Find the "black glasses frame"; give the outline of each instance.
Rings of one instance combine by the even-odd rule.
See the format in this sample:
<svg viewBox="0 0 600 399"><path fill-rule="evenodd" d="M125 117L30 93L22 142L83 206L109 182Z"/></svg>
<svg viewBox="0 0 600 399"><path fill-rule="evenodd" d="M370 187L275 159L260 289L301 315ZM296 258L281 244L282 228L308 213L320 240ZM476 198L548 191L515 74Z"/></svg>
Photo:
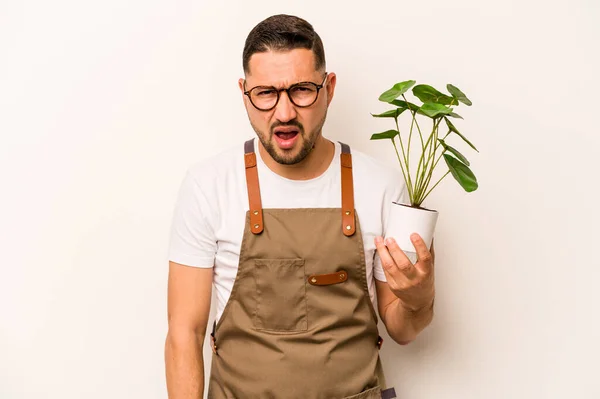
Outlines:
<svg viewBox="0 0 600 399"><path fill-rule="evenodd" d="M282 91L286 92L289 100L295 106L300 108L304 108L312 106L317 100L319 96L319 91L325 86L325 82L329 73L325 72L325 76L321 84L317 84L313 82L308 81L304 82L299 82L292 85L287 88L278 89L272 86L256 86L242 93L248 97L251 103L255 108L261 111L270 111L276 107L280 99L280 95ZM299 105L295 103L290 95L290 90L298 86L309 84L316 86L317 93L313 102L307 105ZM272 107L268 108L260 108L253 103L251 95L252 91L259 88L264 89L271 89L277 92L277 99ZM244 89L246 83L244 80Z"/></svg>

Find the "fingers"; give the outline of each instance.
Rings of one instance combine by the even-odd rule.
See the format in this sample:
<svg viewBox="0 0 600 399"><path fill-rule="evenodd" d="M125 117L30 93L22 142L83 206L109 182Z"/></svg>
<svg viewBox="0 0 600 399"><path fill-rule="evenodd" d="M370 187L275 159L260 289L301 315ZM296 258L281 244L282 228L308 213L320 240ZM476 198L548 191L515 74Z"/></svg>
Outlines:
<svg viewBox="0 0 600 399"><path fill-rule="evenodd" d="M402 301L403 305L411 309L420 309L434 294L433 272L431 271L433 264L433 253L429 251L421 237L417 234L410 237L416 250L419 260L413 265L405 253L393 239L389 239L385 241L380 237L375 237L375 243L389 287L394 294ZM433 252L433 241L431 248Z"/></svg>
<svg viewBox="0 0 600 399"><path fill-rule="evenodd" d="M428 273L431 271L433 264L433 254L428 250L426 245L424 241L419 234L413 233L410 237L417 254L418 260L416 267L420 272L424 273ZM431 247L433 251L433 239Z"/></svg>
<svg viewBox="0 0 600 399"><path fill-rule="evenodd" d="M405 282L416 275L416 270L410 261L399 247L395 241L391 240L389 244L385 243L381 237L376 237L375 242L376 247L381 260L384 271L388 279L388 283L391 283L389 276L395 282Z"/></svg>
<svg viewBox="0 0 600 399"><path fill-rule="evenodd" d="M392 238L388 238L386 241L386 245L390 254L394 261L396 265L401 272L410 279L414 278L417 274L417 270L410 260L399 246L396 241Z"/></svg>

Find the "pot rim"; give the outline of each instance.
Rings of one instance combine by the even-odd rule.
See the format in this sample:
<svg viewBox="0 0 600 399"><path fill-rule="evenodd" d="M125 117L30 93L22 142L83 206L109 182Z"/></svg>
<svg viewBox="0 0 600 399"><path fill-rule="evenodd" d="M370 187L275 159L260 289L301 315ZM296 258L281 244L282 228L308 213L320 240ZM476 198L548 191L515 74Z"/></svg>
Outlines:
<svg viewBox="0 0 600 399"><path fill-rule="evenodd" d="M410 208L417 210L432 212L436 213L439 211L432 209L430 209L422 207L418 207L412 206L408 204L404 204L396 201L392 201L393 204L402 206Z"/></svg>

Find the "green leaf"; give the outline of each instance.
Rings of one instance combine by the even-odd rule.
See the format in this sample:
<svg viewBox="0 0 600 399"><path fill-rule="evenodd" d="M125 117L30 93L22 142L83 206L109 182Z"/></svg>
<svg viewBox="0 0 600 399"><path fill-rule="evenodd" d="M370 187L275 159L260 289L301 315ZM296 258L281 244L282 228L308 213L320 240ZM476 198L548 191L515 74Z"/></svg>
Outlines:
<svg viewBox="0 0 600 399"><path fill-rule="evenodd" d="M452 112L447 115L454 118L456 118L464 119L463 117L453 112Z"/></svg>
<svg viewBox="0 0 600 399"><path fill-rule="evenodd" d="M412 91L414 95L418 98L424 103L435 103L439 104L448 105L452 104L454 98L446 95L440 92L431 86L422 84L414 87Z"/></svg>
<svg viewBox="0 0 600 399"><path fill-rule="evenodd" d="M450 108L444 105L435 103L424 103L420 108L423 114L432 118L433 118L439 115L446 115L451 112L452 112L452 108Z"/></svg>
<svg viewBox="0 0 600 399"><path fill-rule="evenodd" d="M422 113L419 106L413 103L404 101L402 100L393 100L393 101L389 103L398 106L396 107L401 107L409 109L413 111L417 111L417 113L422 114Z"/></svg>
<svg viewBox="0 0 600 399"><path fill-rule="evenodd" d="M408 108L398 108L390 110L384 112L380 114L370 114L374 117L386 118L390 117L392 118L396 118L406 110Z"/></svg>
<svg viewBox="0 0 600 399"><path fill-rule="evenodd" d="M447 164L452 175L467 192L471 192L476 190L478 186L477 180L475 176L468 166L464 164L457 159L448 154L443 154L445 160Z"/></svg>
<svg viewBox="0 0 600 399"><path fill-rule="evenodd" d="M447 145L443 139L438 139L438 141L443 145L444 149L450 152L456 156L459 160L468 166L470 165L470 164L466 157L465 157L457 150L451 146Z"/></svg>
<svg viewBox="0 0 600 399"><path fill-rule="evenodd" d="M371 140L391 139L392 139L400 133L396 130L389 130L381 133L373 134L370 139Z"/></svg>
<svg viewBox="0 0 600 399"><path fill-rule="evenodd" d="M447 88L449 92L454 98L468 106L472 106L472 103L461 90L451 84L447 84Z"/></svg>
<svg viewBox="0 0 600 399"><path fill-rule="evenodd" d="M379 98L380 101L387 102L389 103L406 92L416 83L414 80L410 80L402 82L396 84L390 89L381 94Z"/></svg>
<svg viewBox="0 0 600 399"><path fill-rule="evenodd" d="M476 151L479 152L473 144L460 133L448 118L444 117L444 118L449 129L451 131L455 133L461 137L464 141Z"/></svg>

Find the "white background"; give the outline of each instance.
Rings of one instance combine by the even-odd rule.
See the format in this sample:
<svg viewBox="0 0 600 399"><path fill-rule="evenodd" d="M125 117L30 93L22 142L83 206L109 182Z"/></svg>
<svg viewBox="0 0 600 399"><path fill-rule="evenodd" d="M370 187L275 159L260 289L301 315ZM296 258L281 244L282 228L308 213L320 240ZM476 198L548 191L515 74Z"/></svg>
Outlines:
<svg viewBox="0 0 600 399"><path fill-rule="evenodd" d="M598 217L598 118L600 13L597 0L412 1L328 2L235 1L29 1L1 0L0 11L0 399L43 398L165 398L163 347L166 330L167 245L172 210L180 182L188 166L252 135L237 87L244 41L250 29L267 16L281 12L299 15L311 22L324 40L329 70L338 74L338 84L324 134L398 166L390 143L369 141L370 135L392 126L369 115L388 109L376 98L395 83L409 78L444 89L446 83L454 83L468 95L475 105L456 109L465 119L455 124L479 148L478 154L455 137L449 142L469 158L481 188L466 194L449 175L425 202L440 212L436 235L437 301L435 322L413 343L402 348L387 339L381 352L389 380L402 398L600 398L597 360L600 355Z"/></svg>

